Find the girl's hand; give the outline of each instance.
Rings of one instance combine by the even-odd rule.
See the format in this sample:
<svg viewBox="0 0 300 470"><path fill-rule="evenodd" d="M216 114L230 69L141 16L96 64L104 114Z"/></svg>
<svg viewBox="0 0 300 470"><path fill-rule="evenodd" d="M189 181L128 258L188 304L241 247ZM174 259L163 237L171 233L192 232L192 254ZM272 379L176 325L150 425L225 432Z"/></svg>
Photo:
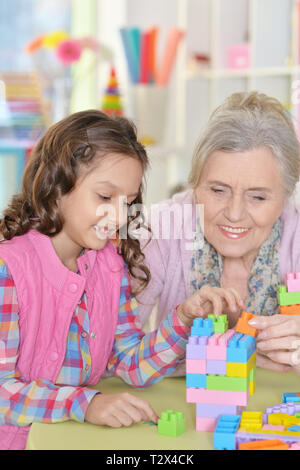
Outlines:
<svg viewBox="0 0 300 470"><path fill-rule="evenodd" d="M177 314L181 321L187 326L192 326L194 318L199 317L206 317L208 314L213 313L218 316L226 309L236 313L239 309L244 308L244 303L237 291L232 288L222 288L205 285L189 298L182 303L177 308Z"/></svg>
<svg viewBox="0 0 300 470"><path fill-rule="evenodd" d="M278 314L268 317L258 316L249 321L249 325L253 326L259 330L257 338L257 352L259 353L257 357L257 365L269 369L279 371L287 371L293 368L296 373L300 375L300 316L296 315L285 315Z"/></svg>
<svg viewBox="0 0 300 470"><path fill-rule="evenodd" d="M128 426L143 421L151 420L157 423L158 417L148 402L140 398L127 393L106 395L104 394L98 394L94 396L89 405L85 414L85 421L98 425L106 425L114 428L118 428L122 426Z"/></svg>

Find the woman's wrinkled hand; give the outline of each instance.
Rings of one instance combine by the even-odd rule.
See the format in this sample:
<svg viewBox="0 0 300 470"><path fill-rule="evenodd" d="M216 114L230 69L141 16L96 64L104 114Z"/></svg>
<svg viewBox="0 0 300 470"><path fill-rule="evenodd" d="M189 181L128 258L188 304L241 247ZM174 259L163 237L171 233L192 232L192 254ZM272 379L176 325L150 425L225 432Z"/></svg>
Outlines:
<svg viewBox="0 0 300 470"><path fill-rule="evenodd" d="M249 321L249 324L259 330L257 338L257 365L272 370L282 372L294 369L296 373L300 375L300 316L296 315L285 315L278 314L268 317L258 316Z"/></svg>
<svg viewBox="0 0 300 470"><path fill-rule="evenodd" d="M205 285L177 307L177 315L186 326L192 326L193 320L197 317L201 317L205 318L208 314L213 313L218 317L225 309L233 312L237 312L242 308L244 308L244 304L238 292L232 288L222 288Z"/></svg>

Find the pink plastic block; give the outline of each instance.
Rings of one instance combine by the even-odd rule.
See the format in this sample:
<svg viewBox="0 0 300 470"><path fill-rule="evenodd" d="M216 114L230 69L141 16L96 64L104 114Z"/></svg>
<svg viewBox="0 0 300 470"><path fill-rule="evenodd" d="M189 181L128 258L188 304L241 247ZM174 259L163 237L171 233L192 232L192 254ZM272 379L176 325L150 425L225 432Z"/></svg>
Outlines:
<svg viewBox="0 0 300 470"><path fill-rule="evenodd" d="M228 67L232 69L241 69L248 68L250 64L250 45L246 43L244 44L240 44L228 47Z"/></svg>
<svg viewBox="0 0 300 470"><path fill-rule="evenodd" d="M203 417L196 417L196 431L214 432L215 430L217 418Z"/></svg>
<svg viewBox="0 0 300 470"><path fill-rule="evenodd" d="M196 416L199 417L203 417L216 418L222 414L237 415L241 414L242 410L242 407L234 405L212 404L208 404L196 403Z"/></svg>
<svg viewBox="0 0 300 470"><path fill-rule="evenodd" d="M202 359L186 359L186 373L189 374L206 374L206 361Z"/></svg>
<svg viewBox="0 0 300 470"><path fill-rule="evenodd" d="M197 403L220 404L246 406L248 402L249 398L249 391L245 392L229 391L216 391L203 389L191 388L186 388L186 399L187 403Z"/></svg>
<svg viewBox="0 0 300 470"><path fill-rule="evenodd" d="M208 337L204 336L199 337L197 336L190 336L188 340L188 343L186 347L186 358L193 359L201 359L205 360L206 358L206 347L208 339Z"/></svg>
<svg viewBox="0 0 300 470"><path fill-rule="evenodd" d="M227 330L226 334L216 333L208 338L207 349L207 360L222 360L226 361L227 355L227 347L229 339L235 334L235 330Z"/></svg>
<svg viewBox="0 0 300 470"><path fill-rule="evenodd" d="M285 426L281 425L264 424L262 427L263 430L270 430L279 431L283 431L285 430Z"/></svg>
<svg viewBox="0 0 300 470"><path fill-rule="evenodd" d="M206 362L206 366L207 374L213 374L222 375L226 375L227 371L227 362L223 360L207 360Z"/></svg>
<svg viewBox="0 0 300 470"><path fill-rule="evenodd" d="M292 444L291 444L288 450L300 450L300 442L296 442Z"/></svg>
<svg viewBox="0 0 300 470"><path fill-rule="evenodd" d="M300 272L297 272L293 273L287 273L286 276L286 283L288 292L295 292L300 291Z"/></svg>

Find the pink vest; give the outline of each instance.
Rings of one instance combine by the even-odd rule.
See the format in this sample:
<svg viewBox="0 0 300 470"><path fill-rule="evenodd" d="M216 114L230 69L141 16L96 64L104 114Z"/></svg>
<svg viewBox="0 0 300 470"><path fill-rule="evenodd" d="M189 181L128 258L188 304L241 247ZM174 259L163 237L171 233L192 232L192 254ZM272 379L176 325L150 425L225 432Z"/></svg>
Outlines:
<svg viewBox="0 0 300 470"><path fill-rule="evenodd" d="M91 250L77 260L81 275L76 274L65 267L57 256L49 237L41 234L35 230L31 230L26 234L0 244L0 256L11 271L16 287L18 297L20 338L19 356L16 368L28 382L41 378L55 382L64 361L68 332L74 311L84 292L86 292L90 326L90 333L94 333L89 345L92 365L88 383L92 385L97 383L104 372L113 347L114 335L117 323L121 281L124 270L124 263L115 246L108 242L104 249L97 251ZM0 428L0 449L21 449L25 447L29 426L21 427L3 424Z"/></svg>

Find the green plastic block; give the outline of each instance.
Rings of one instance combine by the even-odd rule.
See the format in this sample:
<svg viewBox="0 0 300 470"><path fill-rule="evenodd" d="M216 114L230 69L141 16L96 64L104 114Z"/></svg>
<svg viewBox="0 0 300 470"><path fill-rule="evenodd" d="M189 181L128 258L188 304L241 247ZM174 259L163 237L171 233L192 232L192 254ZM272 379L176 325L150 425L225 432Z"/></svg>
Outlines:
<svg viewBox="0 0 300 470"><path fill-rule="evenodd" d="M251 370L249 376L250 382L254 381L256 378L256 367L254 366Z"/></svg>
<svg viewBox="0 0 300 470"><path fill-rule="evenodd" d="M288 305L293 305L300 304L300 291L292 292L287 292L287 288L283 285L279 285L278 288L278 300L279 304L283 306Z"/></svg>
<svg viewBox="0 0 300 470"><path fill-rule="evenodd" d="M245 392L249 389L250 381L250 375L247 377L230 377L222 375L207 374L207 379L206 390L233 391L238 391Z"/></svg>
<svg viewBox="0 0 300 470"><path fill-rule="evenodd" d="M161 413L161 417L158 421L158 434L176 437L182 434L186 431L186 422L182 412L180 411L167 410L167 411Z"/></svg>
<svg viewBox="0 0 300 470"><path fill-rule="evenodd" d="M224 334L228 329L228 322L227 315L225 314L223 314L217 317L213 314L209 314L207 318L211 318L213 320L214 332Z"/></svg>

